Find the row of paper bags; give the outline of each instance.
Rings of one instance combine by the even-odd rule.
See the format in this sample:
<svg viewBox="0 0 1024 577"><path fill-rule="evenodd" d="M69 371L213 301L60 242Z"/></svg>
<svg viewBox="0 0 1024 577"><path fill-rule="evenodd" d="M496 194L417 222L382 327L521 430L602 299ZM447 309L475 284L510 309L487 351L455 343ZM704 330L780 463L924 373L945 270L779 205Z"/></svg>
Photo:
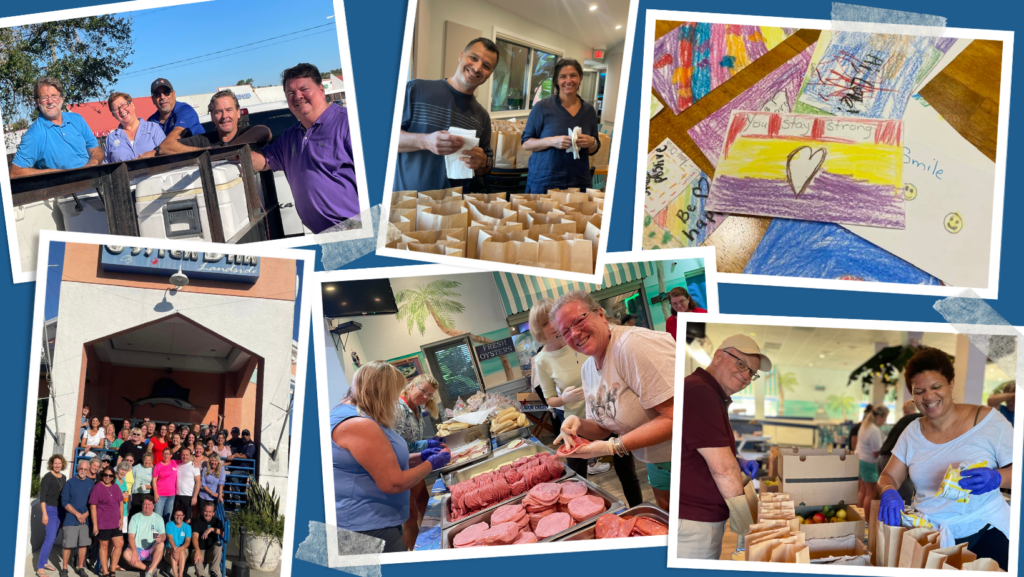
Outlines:
<svg viewBox="0 0 1024 577"><path fill-rule="evenodd" d="M600 240L601 219L603 214L604 193L598 190L552 190L544 195L513 195L506 201L504 193L488 194L463 194L460 188L433 191L398 191L394 193L389 221L401 232L401 238L388 244L388 248L418 252L461 257L592 274Z"/></svg>
<svg viewBox="0 0 1024 577"><path fill-rule="evenodd" d="M993 571L998 572L1002 571L994 560L986 558L978 559L976 555L967 549L965 543L944 548L940 547L940 534L937 528L909 528L901 526L890 526L877 521L879 501L872 501L871 525L869 532L869 545L875 566L907 568L920 568L954 570Z"/></svg>

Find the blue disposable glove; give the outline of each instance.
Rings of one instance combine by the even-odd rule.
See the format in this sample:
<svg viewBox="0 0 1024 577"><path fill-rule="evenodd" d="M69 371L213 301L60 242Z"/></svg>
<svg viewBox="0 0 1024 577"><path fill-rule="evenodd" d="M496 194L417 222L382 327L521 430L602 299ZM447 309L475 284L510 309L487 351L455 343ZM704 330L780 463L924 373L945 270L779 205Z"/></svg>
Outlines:
<svg viewBox="0 0 1024 577"><path fill-rule="evenodd" d="M741 459L737 458L739 465L742 472L752 479L755 479L759 468L758 461Z"/></svg>
<svg viewBox="0 0 1024 577"><path fill-rule="evenodd" d="M433 470L435 471L448 465L451 459L451 452L445 451L430 456L426 459L431 465Z"/></svg>
<svg viewBox="0 0 1024 577"><path fill-rule="evenodd" d="M978 495L987 493L998 488L1002 481L1002 475L996 470L991 468L984 467L980 468L966 470L961 473L960 487L967 490L970 490L973 495Z"/></svg>
<svg viewBox="0 0 1024 577"><path fill-rule="evenodd" d="M904 510L904 501L896 489L886 489L881 496L878 520L883 523L890 526L901 526L901 514Z"/></svg>
<svg viewBox="0 0 1024 577"><path fill-rule="evenodd" d="M420 454L421 460L426 460L430 457L436 455L442 451L442 448L437 447L433 448L428 448L421 451Z"/></svg>
<svg viewBox="0 0 1024 577"><path fill-rule="evenodd" d="M438 439L431 439L427 441L427 446L429 449L442 448L444 443Z"/></svg>

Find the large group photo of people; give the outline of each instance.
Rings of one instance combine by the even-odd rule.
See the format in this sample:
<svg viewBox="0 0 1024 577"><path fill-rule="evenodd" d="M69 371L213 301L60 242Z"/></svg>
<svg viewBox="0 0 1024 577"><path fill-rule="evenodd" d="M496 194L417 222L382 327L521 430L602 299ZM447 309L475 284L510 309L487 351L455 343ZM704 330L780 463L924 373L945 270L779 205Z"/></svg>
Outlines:
<svg viewBox="0 0 1024 577"><path fill-rule="evenodd" d="M229 482L228 466L252 464L257 450L249 430L221 429L216 421L207 424L125 419L117 425L108 417L91 416L88 404L82 409L80 439L74 449L73 461L58 453L49 457L39 485L40 520L46 533L36 568L37 576L89 576L86 567L95 575L111 575L120 570L138 570L148 576L156 574L164 561L173 577L184 577L186 565L194 565L197 577L219 574L223 546L224 524L214 513L225 504L225 484ZM248 475L244 473L233 476L235 483L247 484Z"/></svg>

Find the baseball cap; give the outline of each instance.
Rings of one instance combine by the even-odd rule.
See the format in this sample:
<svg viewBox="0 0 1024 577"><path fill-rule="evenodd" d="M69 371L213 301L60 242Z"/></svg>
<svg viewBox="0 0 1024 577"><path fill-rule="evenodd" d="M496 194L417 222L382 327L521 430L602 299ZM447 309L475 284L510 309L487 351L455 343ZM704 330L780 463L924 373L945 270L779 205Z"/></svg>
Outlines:
<svg viewBox="0 0 1024 577"><path fill-rule="evenodd" d="M760 364L758 368L761 371L770 371L772 367L772 363L768 357L762 353L754 340L745 335L739 334L728 337L724 340L718 348L721 349L733 348L744 354L760 356Z"/></svg>
<svg viewBox="0 0 1024 577"><path fill-rule="evenodd" d="M242 432L242 435L245 436L249 436L251 435L249 430L248 429L244 429Z"/></svg>
<svg viewBox="0 0 1024 577"><path fill-rule="evenodd" d="M151 85L151 95L155 94L158 89L162 87L167 87L169 90L174 91L172 84L167 79L161 78L157 78Z"/></svg>
<svg viewBox="0 0 1024 577"><path fill-rule="evenodd" d="M231 432L234 433L238 433L240 429L237 427L232 427Z"/></svg>

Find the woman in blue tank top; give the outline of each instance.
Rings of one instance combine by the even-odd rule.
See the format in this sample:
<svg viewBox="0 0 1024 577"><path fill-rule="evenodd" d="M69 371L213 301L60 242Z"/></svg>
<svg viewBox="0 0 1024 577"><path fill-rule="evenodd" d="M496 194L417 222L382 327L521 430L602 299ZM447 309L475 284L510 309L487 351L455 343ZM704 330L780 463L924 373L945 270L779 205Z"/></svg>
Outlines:
<svg viewBox="0 0 1024 577"><path fill-rule="evenodd" d="M395 368L382 360L367 363L355 373L351 387L342 402L332 410L330 420L334 470L337 523L338 527L372 536L385 541L384 552L398 552L408 550L402 538L402 526L410 516L410 488L424 479L430 472L448 465L451 453L439 445L411 454L407 444L394 430L396 404L406 384L405 377Z"/></svg>

